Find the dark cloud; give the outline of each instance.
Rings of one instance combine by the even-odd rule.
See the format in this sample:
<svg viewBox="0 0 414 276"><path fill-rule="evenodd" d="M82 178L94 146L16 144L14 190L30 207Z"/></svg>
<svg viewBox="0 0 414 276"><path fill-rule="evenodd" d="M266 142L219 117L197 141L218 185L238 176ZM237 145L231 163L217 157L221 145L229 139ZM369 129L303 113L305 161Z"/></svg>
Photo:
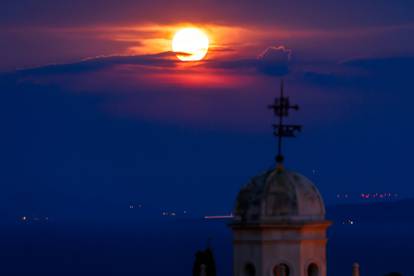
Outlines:
<svg viewBox="0 0 414 276"><path fill-rule="evenodd" d="M283 76L289 73L289 64L292 51L284 46L273 46L268 48L261 54L256 58L237 59L227 60L213 60L206 63L207 66L214 68L221 69L225 69L237 71L254 71L261 74L272 76Z"/></svg>
<svg viewBox="0 0 414 276"><path fill-rule="evenodd" d="M27 75L40 75L73 74L96 71L118 65L140 65L152 67L169 68L174 68L181 62L176 59L176 53L170 52L146 55L125 55L121 56L117 55L89 58L78 62L63 64L54 64L32 68L18 70L3 74L4 75L24 76ZM252 58L228 60L210 60L195 66L236 71L254 71L260 74L275 76L282 76L289 73L289 63L292 50L282 46L276 47L269 47L261 54L256 58Z"/></svg>
<svg viewBox="0 0 414 276"><path fill-rule="evenodd" d="M393 78L397 76L406 77L412 74L412 70L414 67L414 56L405 56L400 57L392 57L370 58L364 58L352 59L342 62L341 65L350 67L363 69L370 73L387 75Z"/></svg>
<svg viewBox="0 0 414 276"><path fill-rule="evenodd" d="M61 74L91 72L99 70L118 65L139 65L169 68L175 67L178 61L176 57L176 53L168 52L146 55L140 55L108 56L89 58L78 62L62 64L54 64L31 68L18 70L2 74L4 75L10 75L19 76L32 75L55 74Z"/></svg>
<svg viewBox="0 0 414 276"><path fill-rule="evenodd" d="M100 95L100 105L110 113L138 118L160 119L175 122L184 121L188 123L199 122L206 124L222 120L227 123L234 120L234 116L228 116L225 106L234 105L234 100L239 101L235 106L245 106L248 102L250 82L249 86L243 87L246 78L250 79L254 76L245 76L238 74L244 69L243 61L236 61L226 69L222 66L214 68L207 66L211 63L183 63L176 58L175 53L166 52L153 55L120 56L100 57L92 58L78 62L66 64L53 65L21 70L0 74L0 80L5 84L49 84L69 90L76 94L81 92L91 94ZM256 76L257 59L246 60L247 69L255 71ZM233 91L239 87L243 88L236 99L232 93L222 93L227 90ZM212 100L215 97L220 97L219 104ZM216 113L213 117L210 113L210 109L215 109ZM214 97L206 99L205 94ZM217 68L224 69L218 72Z"/></svg>
<svg viewBox="0 0 414 276"><path fill-rule="evenodd" d="M292 51L284 46L278 46L276 47L270 47L265 50L258 58L258 70L264 74L278 76L285 75L289 73L289 63L291 56Z"/></svg>
<svg viewBox="0 0 414 276"><path fill-rule="evenodd" d="M414 89L414 85L412 81L412 68L414 68L414 57L410 56L404 57L370 58L359 58L347 60L332 66L332 72L326 72L308 71L303 73L304 80L315 84L334 88L337 87L349 87L361 89L375 89L379 92L386 92L388 89L392 94L394 89L399 89L411 93L411 89Z"/></svg>

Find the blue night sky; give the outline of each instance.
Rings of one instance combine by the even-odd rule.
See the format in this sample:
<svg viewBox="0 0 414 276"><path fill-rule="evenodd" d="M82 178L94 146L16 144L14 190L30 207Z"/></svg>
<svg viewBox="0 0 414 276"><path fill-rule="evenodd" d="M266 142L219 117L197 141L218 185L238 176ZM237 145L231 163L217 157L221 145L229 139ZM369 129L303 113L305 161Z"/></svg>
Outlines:
<svg viewBox="0 0 414 276"><path fill-rule="evenodd" d="M230 213L237 192L251 177L273 166L277 143L272 134L272 123L275 119L267 107L278 93L280 78L285 80L286 94L302 108L289 117L289 122L304 124L304 129L298 138L285 142L286 167L299 172L314 180L327 202L333 201L337 193L389 192L406 197L414 196L411 172L413 164L414 119L414 22L414 1L293 1L112 1L5 0L0 2L0 114L1 125L0 152L0 204L2 209L18 213L64 214L69 218L139 202L157 208L179 208L204 213ZM174 32L184 26L194 26L206 31L211 42L207 58L198 62L180 62L171 51L170 42Z"/></svg>

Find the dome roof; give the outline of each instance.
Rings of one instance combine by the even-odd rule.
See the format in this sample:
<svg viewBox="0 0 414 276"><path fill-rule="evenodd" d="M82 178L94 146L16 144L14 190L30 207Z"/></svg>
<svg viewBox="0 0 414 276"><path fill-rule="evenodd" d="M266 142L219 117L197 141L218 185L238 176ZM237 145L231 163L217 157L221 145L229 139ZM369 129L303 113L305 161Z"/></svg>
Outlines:
<svg viewBox="0 0 414 276"><path fill-rule="evenodd" d="M315 185L307 178L297 173L284 170L273 169L266 172L255 177L244 187L240 191L237 198L234 212L234 223L241 223L264 224L292 222L323 221L325 218L325 210L323 200Z"/></svg>

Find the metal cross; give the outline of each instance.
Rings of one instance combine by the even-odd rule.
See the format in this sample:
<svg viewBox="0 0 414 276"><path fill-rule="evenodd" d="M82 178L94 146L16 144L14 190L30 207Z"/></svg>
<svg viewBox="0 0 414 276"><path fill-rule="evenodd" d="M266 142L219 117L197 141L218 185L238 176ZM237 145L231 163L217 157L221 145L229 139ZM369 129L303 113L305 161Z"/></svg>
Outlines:
<svg viewBox="0 0 414 276"><path fill-rule="evenodd" d="M277 124L273 124L274 130L273 134L278 138L278 154L276 158L277 163L281 165L283 163L284 157L282 154L282 137L296 137L296 133L302 130L302 125L289 125L283 123L283 118L288 116L290 109L296 110L300 109L298 105L291 105L288 97L284 97L284 83L282 79L280 87L280 97L277 97L272 105L269 105L269 108L272 109L275 115L279 119Z"/></svg>

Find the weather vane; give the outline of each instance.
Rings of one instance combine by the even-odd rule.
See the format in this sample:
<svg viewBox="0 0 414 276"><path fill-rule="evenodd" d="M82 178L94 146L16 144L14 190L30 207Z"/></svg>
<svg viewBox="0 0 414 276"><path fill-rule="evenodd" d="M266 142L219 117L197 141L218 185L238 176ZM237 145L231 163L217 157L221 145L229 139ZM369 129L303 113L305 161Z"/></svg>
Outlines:
<svg viewBox="0 0 414 276"><path fill-rule="evenodd" d="M276 160L278 166L282 166L284 160L284 156L282 154L282 141L283 137L289 137L291 138L296 137L296 133L302 130L302 125L292 125L283 123L283 119L289 115L289 110L291 109L296 110L300 109L298 105L291 105L288 97L284 97L284 83L282 79L280 86L280 96L276 98L273 104L268 107L272 109L275 115L278 119L278 122L275 124L273 124L274 130L274 134L278 139L278 154Z"/></svg>

